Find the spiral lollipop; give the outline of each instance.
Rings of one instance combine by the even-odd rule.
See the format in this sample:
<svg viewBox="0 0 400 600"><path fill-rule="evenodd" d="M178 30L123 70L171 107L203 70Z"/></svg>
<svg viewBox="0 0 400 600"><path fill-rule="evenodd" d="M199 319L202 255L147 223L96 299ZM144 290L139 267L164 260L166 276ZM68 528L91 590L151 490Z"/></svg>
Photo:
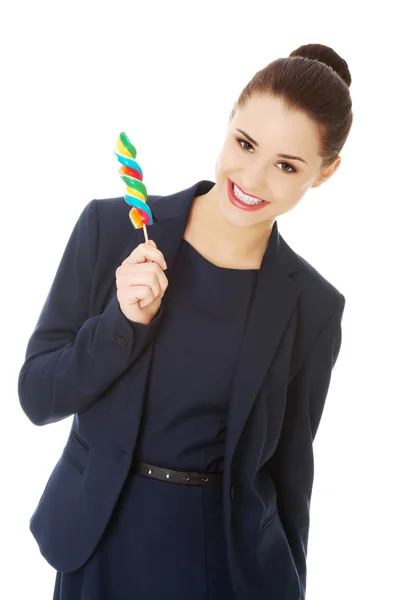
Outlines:
<svg viewBox="0 0 400 600"><path fill-rule="evenodd" d="M119 173L127 186L124 198L127 203L132 207L129 213L130 220L135 229L143 228L146 242L148 243L148 238L146 225L153 225L153 220L152 213L146 202L148 194L145 186L142 181L143 177L143 172L136 160L136 150L129 140L127 135L123 132L121 132L117 141L117 151L114 151L118 160L122 165L119 169Z"/></svg>

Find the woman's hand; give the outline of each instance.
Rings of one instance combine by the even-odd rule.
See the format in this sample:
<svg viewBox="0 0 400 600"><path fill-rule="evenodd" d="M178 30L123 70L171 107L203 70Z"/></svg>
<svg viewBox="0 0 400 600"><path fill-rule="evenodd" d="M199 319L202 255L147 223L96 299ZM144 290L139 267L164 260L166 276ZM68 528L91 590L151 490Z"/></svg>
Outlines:
<svg viewBox="0 0 400 600"><path fill-rule="evenodd" d="M149 324L159 310L162 298L168 285L168 281L163 271L167 268L164 262L164 257L153 240L149 240L149 244L143 243L135 248L116 270L117 297L122 313L131 321L143 324Z"/></svg>

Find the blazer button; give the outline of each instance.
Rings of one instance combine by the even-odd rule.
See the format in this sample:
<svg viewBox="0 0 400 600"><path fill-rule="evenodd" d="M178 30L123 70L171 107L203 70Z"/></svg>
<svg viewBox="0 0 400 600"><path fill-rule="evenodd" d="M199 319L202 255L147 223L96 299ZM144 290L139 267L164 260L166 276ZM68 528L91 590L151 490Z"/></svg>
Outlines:
<svg viewBox="0 0 400 600"><path fill-rule="evenodd" d="M230 487L230 497L231 501L233 500L234 496L234 487L232 484Z"/></svg>
<svg viewBox="0 0 400 600"><path fill-rule="evenodd" d="M125 339L122 337L118 337L118 342L119 346L125 348L127 344Z"/></svg>

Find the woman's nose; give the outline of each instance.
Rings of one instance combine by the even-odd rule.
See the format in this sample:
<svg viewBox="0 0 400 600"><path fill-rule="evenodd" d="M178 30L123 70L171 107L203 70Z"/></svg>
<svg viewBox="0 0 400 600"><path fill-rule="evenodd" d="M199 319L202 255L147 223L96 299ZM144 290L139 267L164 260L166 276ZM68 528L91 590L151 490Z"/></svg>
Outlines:
<svg viewBox="0 0 400 600"><path fill-rule="evenodd" d="M266 188L267 187L265 174L256 173L252 172L254 173L244 176L242 175L240 179L244 192L257 197L264 197Z"/></svg>

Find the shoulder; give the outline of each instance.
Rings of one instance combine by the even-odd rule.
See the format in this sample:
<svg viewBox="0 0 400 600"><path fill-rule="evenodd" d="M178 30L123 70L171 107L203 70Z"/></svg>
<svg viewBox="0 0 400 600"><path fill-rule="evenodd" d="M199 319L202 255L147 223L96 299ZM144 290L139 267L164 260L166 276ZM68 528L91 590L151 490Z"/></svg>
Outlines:
<svg viewBox="0 0 400 600"><path fill-rule="evenodd" d="M109 250L114 249L117 254L124 249L132 235L133 227L128 216L130 209L123 196L118 197L99 199L95 199L89 202L86 208L93 211L96 215L97 221L99 246L107 246ZM161 196L149 195L147 201L150 207L155 200Z"/></svg>
<svg viewBox="0 0 400 600"><path fill-rule="evenodd" d="M89 204L95 203L98 216L98 220L99 230L102 230L106 234L110 234L117 233L122 236L128 236L132 231L132 225L128 217L130 207L126 202L123 196L120 197L117 197L92 200ZM154 201L161 196L148 195L147 203L150 207Z"/></svg>
<svg viewBox="0 0 400 600"><path fill-rule="evenodd" d="M80 233L80 237L90 249L91 253L95 253L100 270L105 270L112 269L131 240L132 236L134 230L129 218L129 205L125 202L124 196L100 199L94 199L88 202L84 208L78 220L76 227ZM152 195L148 197L147 201L150 206L159 196Z"/></svg>
<svg viewBox="0 0 400 600"><path fill-rule="evenodd" d="M303 319L314 336L327 327L333 327L333 331L340 329L343 314L346 301L345 297L341 291L319 271L305 259L298 254L297 256L302 268L293 276L302 284L303 292L300 298L300 311L303 315L308 314Z"/></svg>
<svg viewBox="0 0 400 600"><path fill-rule="evenodd" d="M345 299L340 290L324 275L313 265L297 252L280 236L280 244L284 246L287 253L289 253L297 266L291 276L302 288L302 301L306 303L309 310L316 310L316 317L323 318L330 315L339 302Z"/></svg>
<svg viewBox="0 0 400 600"><path fill-rule="evenodd" d="M338 302L339 298L343 296L339 289L329 280L314 266L303 257L298 254L296 255L301 266L301 270L296 274L299 281L303 286L308 288L313 293L317 293L320 298L326 300L330 303L336 304Z"/></svg>

